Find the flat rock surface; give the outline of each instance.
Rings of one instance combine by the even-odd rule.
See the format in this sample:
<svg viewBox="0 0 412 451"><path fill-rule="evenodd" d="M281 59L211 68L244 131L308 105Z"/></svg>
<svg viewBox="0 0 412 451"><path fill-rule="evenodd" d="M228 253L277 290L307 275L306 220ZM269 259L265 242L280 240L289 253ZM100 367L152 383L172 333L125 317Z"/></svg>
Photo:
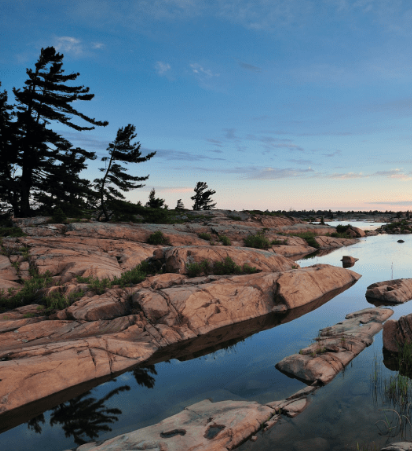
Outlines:
<svg viewBox="0 0 412 451"><path fill-rule="evenodd" d="M165 419L157 424L130 432L99 443L93 442L82 445L75 449L78 451L120 451L152 449L170 451L198 450L209 451L225 451L233 449L261 429L265 431L277 424L282 416L294 418L306 409L310 403L310 397L319 387L312 386L302 389L283 400L275 401L262 405L256 402L228 400L214 403L207 399L187 407L179 413ZM314 445L322 443L315 440Z"/></svg>
<svg viewBox="0 0 412 451"><path fill-rule="evenodd" d="M412 442L396 442L398 443L393 443L381 449L381 451L412 451Z"/></svg>
<svg viewBox="0 0 412 451"><path fill-rule="evenodd" d="M276 364L276 368L288 375L310 383L317 381L323 384L329 383L355 356L372 343L374 335L382 329L382 323L392 315L393 311L389 309L373 308L375 309L366 309L346 315L346 320L333 326L321 330L316 342L306 348L301 349L299 353L285 358Z"/></svg>
<svg viewBox="0 0 412 451"><path fill-rule="evenodd" d="M398 279L374 283L367 287L366 298L379 301L383 303L398 304L406 302L412 299L412 278L405 278L403 279Z"/></svg>
<svg viewBox="0 0 412 451"><path fill-rule="evenodd" d="M164 420L157 424L112 438L101 443L83 445L79 447L77 451L123 451L135 449L146 449L170 451L199 450L210 451L225 451L230 450L261 428L261 424L265 422L273 413L273 409L255 402L239 401L225 401L213 403L209 400L205 400L187 407L181 412Z"/></svg>

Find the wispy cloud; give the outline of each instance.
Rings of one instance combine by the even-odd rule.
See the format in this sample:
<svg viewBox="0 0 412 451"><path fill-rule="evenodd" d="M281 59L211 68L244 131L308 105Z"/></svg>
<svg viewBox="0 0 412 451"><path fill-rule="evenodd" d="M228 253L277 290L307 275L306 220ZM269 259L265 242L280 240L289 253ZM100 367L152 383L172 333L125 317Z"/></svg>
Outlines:
<svg viewBox="0 0 412 451"><path fill-rule="evenodd" d="M157 186L153 186L147 185L143 188L141 188L141 191L151 191L152 188L154 188L156 192L169 193L178 193L193 192L194 187L185 187Z"/></svg>
<svg viewBox="0 0 412 451"><path fill-rule="evenodd" d="M159 75L161 76L168 72L171 68L170 64L159 61L155 63L155 68L158 74Z"/></svg>
<svg viewBox="0 0 412 451"><path fill-rule="evenodd" d="M351 172L347 172L349 173L337 173L326 175L327 178L335 179L338 180L353 179L368 178L369 176L370 175L366 175L361 172L357 173Z"/></svg>
<svg viewBox="0 0 412 451"><path fill-rule="evenodd" d="M101 42L94 42L88 43L81 40L77 38L70 36L62 36L58 37L54 37L53 44L56 50L65 54L70 54L76 57L84 57L91 53L94 50L101 50L106 46Z"/></svg>
<svg viewBox="0 0 412 451"><path fill-rule="evenodd" d="M226 161L226 159L217 157L213 157L203 154L201 155L183 151L158 149L153 149L141 148L142 152L147 152L147 153L151 152L156 151L156 158L162 158L168 160L173 160L186 161L188 162L193 161L216 160L222 161Z"/></svg>
<svg viewBox="0 0 412 451"><path fill-rule="evenodd" d="M222 147L223 145L222 146L222 141L215 139L214 139L209 138L205 140L207 141L215 145L215 146Z"/></svg>
<svg viewBox="0 0 412 451"><path fill-rule="evenodd" d="M288 161L296 164L303 165L310 165L314 163L310 160L300 159L290 159L286 161Z"/></svg>
<svg viewBox="0 0 412 451"><path fill-rule="evenodd" d="M54 46L58 52L71 53L75 55L79 55L83 53L84 49L82 44L80 40L76 38L68 36L63 36L61 37L57 37L55 40Z"/></svg>
<svg viewBox="0 0 412 451"><path fill-rule="evenodd" d="M290 178L305 177L309 175L313 175L315 171L311 168L304 169L284 168L283 169L277 168L268 167L261 169L255 169L250 172L245 178L255 180L273 180L277 179Z"/></svg>
<svg viewBox="0 0 412 451"><path fill-rule="evenodd" d="M261 68L247 63L241 62L243 61L238 61L239 66L243 68L244 69L254 72L260 73L262 70Z"/></svg>
<svg viewBox="0 0 412 451"><path fill-rule="evenodd" d="M396 179L403 181L408 181L412 180L412 174L410 173L404 173L401 169L395 168L397 169L393 169L386 171L379 171L374 173L373 175L376 176L382 176L387 178Z"/></svg>
<svg viewBox="0 0 412 451"><path fill-rule="evenodd" d="M221 75L217 73L213 73L210 69L205 69L204 67L197 63L192 63L194 64L190 64L190 66L192 70L193 73L199 76L209 78L215 77L219 77Z"/></svg>
<svg viewBox="0 0 412 451"><path fill-rule="evenodd" d="M384 205L403 206L412 206L412 200L410 201L382 201L366 202L367 204L378 205Z"/></svg>
<svg viewBox="0 0 412 451"><path fill-rule="evenodd" d="M335 150L335 151L328 153L321 154L324 156L327 157L332 157L337 156L342 154L342 151L340 150Z"/></svg>

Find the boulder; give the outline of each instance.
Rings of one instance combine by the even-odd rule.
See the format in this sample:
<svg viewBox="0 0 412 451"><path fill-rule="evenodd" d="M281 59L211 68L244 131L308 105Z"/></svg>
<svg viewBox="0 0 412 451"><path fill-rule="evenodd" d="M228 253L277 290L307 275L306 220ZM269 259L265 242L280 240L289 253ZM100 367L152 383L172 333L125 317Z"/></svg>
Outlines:
<svg viewBox="0 0 412 451"><path fill-rule="evenodd" d="M342 265L344 268L353 267L354 265L359 259L349 256L343 256L341 260L342 261Z"/></svg>
<svg viewBox="0 0 412 451"><path fill-rule="evenodd" d="M366 235L365 231L359 228L352 226L350 226L348 230L349 232L353 232L353 235L351 235L358 238L361 237L366 237Z"/></svg>
<svg viewBox="0 0 412 451"><path fill-rule="evenodd" d="M412 343L412 314L407 314L409 315L402 316L397 320L390 320L385 323L383 330L383 344L384 350L388 351L392 353L397 353L402 346L406 343Z"/></svg>
<svg viewBox="0 0 412 451"><path fill-rule="evenodd" d="M357 239L341 238L336 238L328 236L317 236L315 239L318 244L320 249L325 249L338 248L355 244L359 241Z"/></svg>
<svg viewBox="0 0 412 451"><path fill-rule="evenodd" d="M374 335L382 329L382 323L394 313L391 309L366 309L346 315L346 320L333 326L321 330L316 342L305 348L300 350L299 353L285 358L276 364L276 368L288 375L309 383L327 384L341 371L346 367L348 363L366 347L372 343Z"/></svg>
<svg viewBox="0 0 412 451"><path fill-rule="evenodd" d="M406 302L412 299L412 278L407 278L403 279L398 279L374 283L367 287L366 298L372 302L377 301L390 304L398 304Z"/></svg>

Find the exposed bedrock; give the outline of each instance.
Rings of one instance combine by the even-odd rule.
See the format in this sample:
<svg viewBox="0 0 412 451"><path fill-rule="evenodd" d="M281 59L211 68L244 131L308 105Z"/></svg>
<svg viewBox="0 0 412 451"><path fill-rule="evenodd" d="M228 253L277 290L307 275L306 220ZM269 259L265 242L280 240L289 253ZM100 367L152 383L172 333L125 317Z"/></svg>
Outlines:
<svg viewBox="0 0 412 451"><path fill-rule="evenodd" d="M349 270L328 265L316 265L311 267L283 272L264 272L250 275L230 276L210 276L191 279L179 274L165 274L152 277L133 287L122 289L114 288L99 296L85 297L58 314L60 319L39 321L22 325L13 323L22 319L0 321L5 330L0 336L0 412L6 412L85 382L123 371L132 366L148 360L155 352L172 344L191 339L226 326L262 316L274 311L285 311L307 305L338 289L352 284L361 277Z"/></svg>
<svg viewBox="0 0 412 451"><path fill-rule="evenodd" d="M412 451L412 443L410 442L398 442L396 443L392 443L389 445L388 445L381 449L381 451Z"/></svg>
<svg viewBox="0 0 412 451"><path fill-rule="evenodd" d="M412 299L412 278L406 278L402 279L398 279L374 283L367 287L367 290L365 296L369 302L374 303L377 301L381 304L398 304L406 302Z"/></svg>
<svg viewBox="0 0 412 451"><path fill-rule="evenodd" d="M212 262L220 262L229 257L239 266L246 264L257 269L258 271L271 272L281 272L299 268L299 265L292 260L286 258L264 250L237 247L221 246L199 247L189 246L179 247L165 248L156 252L154 257L165 261L165 268L167 272L183 274L187 274L187 264L194 263L199 263L205 260Z"/></svg>
<svg viewBox="0 0 412 451"><path fill-rule="evenodd" d="M259 331L269 329L294 320L320 307L333 298L350 287L351 284L330 292L315 301L303 306L280 313L272 313L216 329L206 334L160 348L143 363L146 366L172 359L183 361L194 359L233 345ZM52 408L110 379L113 375L111 373L100 378L90 380L84 383L59 392L53 395L5 413L1 416L0 433L27 421L43 412ZM28 306L20 309L16 314L16 318L20 321L6 321L0 332L17 330L23 325L43 320L38 318L22 318ZM108 321L86 322L82 333L87 334L97 330L101 330L110 325L111 328L127 328L127 321L119 323L120 319L116 321ZM72 334L80 334L81 330L77 327L72 330ZM52 333L50 339L57 339ZM36 306L30 306L35 310ZM106 329L106 333L111 331Z"/></svg>
<svg viewBox="0 0 412 451"><path fill-rule="evenodd" d="M412 314L408 314L399 318L398 320L390 320L385 323L383 330L383 349L392 353L398 353L399 349L403 347L407 343L412 343Z"/></svg>
<svg viewBox="0 0 412 451"><path fill-rule="evenodd" d="M347 315L345 320L333 326L321 330L316 342L305 348L300 350L298 354L286 357L276 364L276 368L288 375L308 383L315 383L328 384L339 372L343 370L352 359L373 342L373 336L382 329L383 324L393 313L391 309L371 308L358 311Z"/></svg>
<svg viewBox="0 0 412 451"><path fill-rule="evenodd" d="M191 450L214 451L227 451L235 448L254 433L261 429L265 431L277 424L282 416L295 417L307 408L310 402L310 397L319 387L306 387L286 399L272 402L262 405L256 402L228 400L214 403L207 399L187 407L182 411L154 425L126 433L99 443L93 442L82 445L75 450L80 451L120 451L152 449L162 451L180 451Z"/></svg>

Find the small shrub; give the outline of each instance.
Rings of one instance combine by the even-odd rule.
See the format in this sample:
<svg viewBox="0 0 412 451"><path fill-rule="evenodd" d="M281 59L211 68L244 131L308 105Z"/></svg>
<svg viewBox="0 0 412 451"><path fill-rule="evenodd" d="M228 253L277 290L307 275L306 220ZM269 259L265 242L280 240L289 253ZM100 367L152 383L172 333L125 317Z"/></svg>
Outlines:
<svg viewBox="0 0 412 451"><path fill-rule="evenodd" d="M209 274L219 275L238 274L250 274L258 272L256 268L249 265L245 264L241 267L234 262L230 257L226 257L223 262L213 262L213 264L206 260L199 263L189 263L186 265L188 277L197 277L202 274L208 275Z"/></svg>
<svg viewBox="0 0 412 451"><path fill-rule="evenodd" d="M270 243L268 239L260 232L258 232L258 233L254 235L250 235L245 238L244 239L244 245L247 247L255 248L260 249L267 249L270 247Z"/></svg>
<svg viewBox="0 0 412 451"><path fill-rule="evenodd" d="M346 225L338 225L336 228L337 233L339 234L343 234L348 231L351 226L350 224Z"/></svg>
<svg viewBox="0 0 412 451"><path fill-rule="evenodd" d="M203 233L199 233L198 236L199 238L209 241L211 240L211 235L208 233L201 232Z"/></svg>
<svg viewBox="0 0 412 451"><path fill-rule="evenodd" d="M221 243L226 246L230 246L231 245L231 241L230 240L227 236L223 235L221 236L218 237L218 238Z"/></svg>
<svg viewBox="0 0 412 451"><path fill-rule="evenodd" d="M316 248L318 248L320 247L315 238L316 236L314 233L310 232L306 232L304 233L297 233L293 235L301 238L305 240L309 246Z"/></svg>
<svg viewBox="0 0 412 451"><path fill-rule="evenodd" d="M18 227L0 227L0 237L19 237L26 236L22 230Z"/></svg>
<svg viewBox="0 0 412 451"><path fill-rule="evenodd" d="M243 219L239 216L237 215L228 215L228 219L229 218L233 220L240 221Z"/></svg>
<svg viewBox="0 0 412 451"><path fill-rule="evenodd" d="M66 215L60 207L56 207L58 208L55 208L51 218L54 224L55 223L63 223L68 220Z"/></svg>
<svg viewBox="0 0 412 451"><path fill-rule="evenodd" d="M156 231L150 235L147 241L148 244L157 245L163 244L170 245L170 243L169 239L165 236L164 235L162 231Z"/></svg>
<svg viewBox="0 0 412 451"><path fill-rule="evenodd" d="M279 240L275 239L270 242L270 245L287 245L287 239L283 240Z"/></svg>

